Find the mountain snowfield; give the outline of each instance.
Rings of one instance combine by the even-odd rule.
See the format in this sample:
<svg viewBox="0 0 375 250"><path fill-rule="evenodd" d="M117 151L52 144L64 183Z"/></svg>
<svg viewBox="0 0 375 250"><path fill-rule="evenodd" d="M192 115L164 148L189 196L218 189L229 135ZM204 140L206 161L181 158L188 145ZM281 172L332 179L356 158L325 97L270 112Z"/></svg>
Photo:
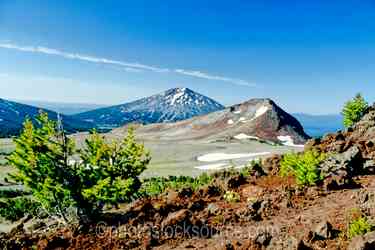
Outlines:
<svg viewBox="0 0 375 250"><path fill-rule="evenodd" d="M204 170L215 170L220 169L231 168L232 166L230 163L226 162L221 162L224 161L247 158L246 159L247 161L256 160L263 156L266 156L272 154L269 152L260 152L256 153L234 153L230 154L226 153L211 153L203 155L197 157L197 161L202 162L218 162L212 164L196 166L195 168L197 169ZM240 166L236 166L236 168L240 168L245 166L243 165L238 165Z"/></svg>
<svg viewBox="0 0 375 250"><path fill-rule="evenodd" d="M225 107L217 102L210 98L195 92L187 88L173 88L159 94L137 100L129 103L93 110L75 115L74 117L83 120L93 122L100 127L113 128L121 126L133 122L145 124L167 122L173 122L188 119L192 117L207 114L215 111L224 109Z"/></svg>

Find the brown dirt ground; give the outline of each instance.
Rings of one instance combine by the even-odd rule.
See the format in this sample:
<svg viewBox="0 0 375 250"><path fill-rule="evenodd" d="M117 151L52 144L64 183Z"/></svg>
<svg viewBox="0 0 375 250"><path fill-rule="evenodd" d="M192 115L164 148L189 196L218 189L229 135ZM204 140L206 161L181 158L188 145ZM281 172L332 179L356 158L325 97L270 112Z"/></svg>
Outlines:
<svg viewBox="0 0 375 250"><path fill-rule="evenodd" d="M256 178L251 177L247 178L246 182L233 190L241 195L240 201L231 203L224 200L222 194L216 193L206 187L194 193L187 190L177 192L172 191L155 198L137 201L130 208L107 213L102 219L105 226L92 225L90 229L72 232L66 228L43 235L33 235L20 232L13 232L9 235L3 236L6 240L1 243L9 249L30 249L34 246L40 249L288 249L277 242L297 242L303 241L310 249L347 249L348 241L345 235L350 211L361 206L361 193L373 192L375 185L375 176L363 176L356 179L357 183L361 184L360 188L329 191L316 187L305 189L298 188L290 178L283 178L275 176ZM316 225L324 220L332 224L334 233L331 239L319 240L312 239L311 235ZM175 228L184 224L204 231L201 235L188 233L184 234ZM180 232L174 236L163 234L156 230L151 232L150 228L159 228L168 226ZM260 245L256 237L269 235L269 239L263 244L269 247ZM255 209L248 206L257 202L261 205ZM201 237L206 235L204 230L211 230L212 234L207 237ZM132 227L137 227L136 231L126 231ZM289 249L297 249L294 245L290 243ZM223 185L217 181L216 186ZM98 235L103 229L105 233ZM370 218L375 215L370 213Z"/></svg>

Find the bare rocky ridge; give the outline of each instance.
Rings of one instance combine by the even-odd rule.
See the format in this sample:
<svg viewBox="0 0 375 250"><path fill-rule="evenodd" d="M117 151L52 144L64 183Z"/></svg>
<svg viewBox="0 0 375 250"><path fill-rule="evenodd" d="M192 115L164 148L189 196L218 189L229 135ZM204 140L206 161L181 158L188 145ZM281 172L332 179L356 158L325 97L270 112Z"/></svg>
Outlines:
<svg viewBox="0 0 375 250"><path fill-rule="evenodd" d="M137 135L144 138L159 140L186 140L190 139L219 140L229 140L233 139L242 140L248 139L259 140L267 140L292 145L304 144L309 137L304 131L300 123L293 117L279 107L271 99L252 99L246 102L226 108L226 109L174 123L160 123L137 127ZM126 127L113 130L113 134L121 134L125 132Z"/></svg>
<svg viewBox="0 0 375 250"><path fill-rule="evenodd" d="M306 150L313 149L330 154L331 155L321 166L323 173L326 173L330 178L325 179L325 185L329 188L337 188L340 186L346 186L351 185L353 177L359 174L375 174L375 105L368 109L366 113L362 119L352 127L345 130L334 133L328 134L321 139L313 139L307 142L305 148Z"/></svg>

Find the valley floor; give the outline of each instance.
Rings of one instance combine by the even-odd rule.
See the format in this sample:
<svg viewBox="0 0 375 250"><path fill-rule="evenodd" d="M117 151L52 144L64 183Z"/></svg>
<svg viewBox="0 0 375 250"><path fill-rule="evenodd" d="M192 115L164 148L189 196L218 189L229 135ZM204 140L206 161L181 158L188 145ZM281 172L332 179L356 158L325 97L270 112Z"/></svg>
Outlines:
<svg viewBox="0 0 375 250"><path fill-rule="evenodd" d="M152 158L150 165L143 175L145 177L179 175L196 176L204 172L211 172L226 168L234 167L240 168L252 160L269 156L273 154L277 154L295 151L302 151L304 148L279 145L273 145L253 140L233 140L229 142L221 141L191 140L170 141L168 140L147 140L142 138L139 140L144 142L146 149L150 150ZM0 139L0 152L8 153L12 151L14 147L10 139ZM80 146L88 135L86 133L73 135ZM10 167L2 166L0 173L1 182L10 171ZM5 164L5 156L0 154L0 163ZM206 160L198 160L198 158L206 158Z"/></svg>
<svg viewBox="0 0 375 250"><path fill-rule="evenodd" d="M303 151L303 147L288 146L282 145L275 145L271 143L248 139L233 139L229 141L222 140L194 139L174 140L149 138L147 134L139 136L138 140L144 143L146 148L150 151L152 159L150 164L147 169L143 174L143 177L162 176L177 176L181 175L190 176L196 176L204 172L212 172L232 167L237 168L243 167L252 160L267 157L273 154L280 154L290 152L298 152ZM110 140L114 139L119 140L126 135L126 130L122 130L121 133L109 133L105 136ZM85 138L87 138L87 133L81 133L73 135L79 147L82 146Z"/></svg>
<svg viewBox="0 0 375 250"><path fill-rule="evenodd" d="M278 146L247 140L235 140L231 142L215 142L187 140L181 141L150 141L144 140L145 146L151 151L152 159L149 168L145 171L144 176L157 176L180 175L196 176L204 172L210 172L225 168L235 167L240 167L255 159L268 156L272 154L278 154L293 151L301 151L303 148L283 146Z"/></svg>

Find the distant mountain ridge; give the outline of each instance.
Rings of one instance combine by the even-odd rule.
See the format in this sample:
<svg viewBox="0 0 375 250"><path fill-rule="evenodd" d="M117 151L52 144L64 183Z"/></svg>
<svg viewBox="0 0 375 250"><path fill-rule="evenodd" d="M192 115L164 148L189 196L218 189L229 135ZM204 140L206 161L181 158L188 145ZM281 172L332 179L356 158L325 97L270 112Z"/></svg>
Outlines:
<svg viewBox="0 0 375 250"><path fill-rule="evenodd" d="M125 124L133 122L145 124L167 122L173 122L188 119L192 117L207 114L215 111L224 109L225 107L212 99L208 97L195 92L187 88L173 88L159 94L137 100L132 102L98 109L78 114L73 116L74 118L87 121L92 122L103 128L113 128L121 126Z"/></svg>
<svg viewBox="0 0 375 250"><path fill-rule="evenodd" d="M149 124L154 123L177 122L199 116L235 108L238 104L227 108L210 98L195 92L187 88L173 88L158 94L127 103L108 107L100 107L100 105L90 104L56 103L51 102L23 101L25 103L33 103L37 105L22 104L17 102L0 99L0 136L11 135L17 134L22 126L23 121L27 117L33 118L38 114L40 109L46 110L51 118L56 119L57 115L55 111L62 113L74 113L81 110L86 111L75 115L62 115L67 132L84 131L94 127L106 129L110 129L131 123ZM311 136L316 137L342 129L342 119L341 115L313 115L301 113L295 113L293 119L288 118L288 122L298 126L302 124L304 132ZM242 106L249 102L254 103L256 99L260 102L270 101L269 106L279 107L269 99L261 99L257 98L241 104ZM291 116L284 111L284 115L280 115L280 117ZM298 124L292 120L296 117ZM300 134L303 133L298 128Z"/></svg>
<svg viewBox="0 0 375 250"><path fill-rule="evenodd" d="M28 118L35 120L35 118L40 112L42 110L47 113L51 119L56 120L57 118L57 113L55 112L28 105L3 99L0 98L0 137L6 137L19 134L20 130L22 129L24 120ZM63 121L64 129L69 133L81 131L86 131L96 126L90 123L83 121L77 120L69 116L62 115L61 117Z"/></svg>
<svg viewBox="0 0 375 250"><path fill-rule="evenodd" d="M41 108L53 111L61 114L68 115L72 115L81 113L100 108L106 107L106 105L85 103L70 103L56 102L44 101L22 100L13 100L16 102L24 104Z"/></svg>

